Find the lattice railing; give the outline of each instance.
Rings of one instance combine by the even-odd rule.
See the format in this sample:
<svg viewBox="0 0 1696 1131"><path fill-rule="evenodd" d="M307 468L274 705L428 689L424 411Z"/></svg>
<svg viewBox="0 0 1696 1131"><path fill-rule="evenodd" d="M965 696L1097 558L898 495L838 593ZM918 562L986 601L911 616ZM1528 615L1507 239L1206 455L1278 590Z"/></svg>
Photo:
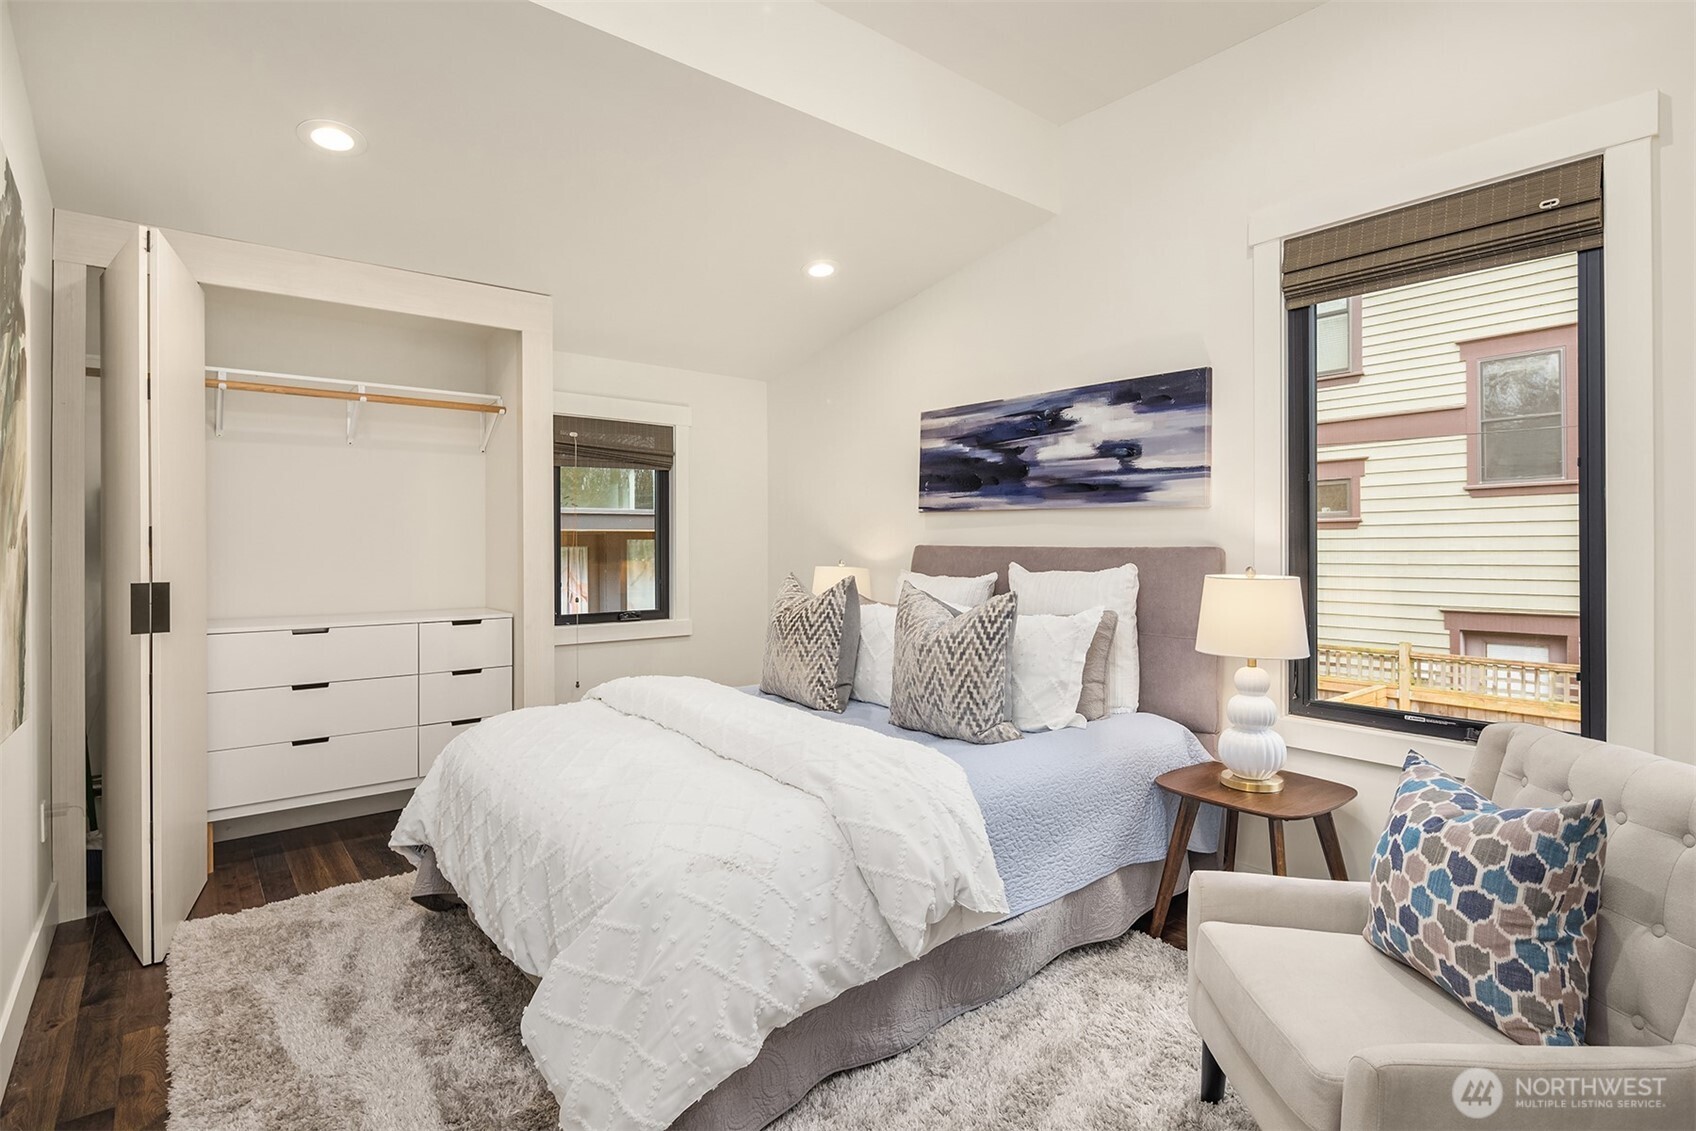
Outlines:
<svg viewBox="0 0 1696 1131"><path fill-rule="evenodd" d="M1403 685L1403 669L1406 665L1407 686L1414 691L1426 689L1513 700L1576 705L1580 702L1580 666L1416 651L1406 644L1399 649L1321 644L1318 650L1318 674L1321 679L1398 688Z"/></svg>

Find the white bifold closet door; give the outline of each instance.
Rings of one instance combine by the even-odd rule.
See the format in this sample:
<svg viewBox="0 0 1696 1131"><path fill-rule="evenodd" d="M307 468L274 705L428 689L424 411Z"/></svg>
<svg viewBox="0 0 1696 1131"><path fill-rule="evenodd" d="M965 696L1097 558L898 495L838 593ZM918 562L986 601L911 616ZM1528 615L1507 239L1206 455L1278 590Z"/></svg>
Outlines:
<svg viewBox="0 0 1696 1131"><path fill-rule="evenodd" d="M142 964L164 960L172 938L204 885L207 873L206 635L205 322L203 291L158 231L139 227L104 273L102 288L102 549L107 752L103 789L105 827L103 898Z"/></svg>

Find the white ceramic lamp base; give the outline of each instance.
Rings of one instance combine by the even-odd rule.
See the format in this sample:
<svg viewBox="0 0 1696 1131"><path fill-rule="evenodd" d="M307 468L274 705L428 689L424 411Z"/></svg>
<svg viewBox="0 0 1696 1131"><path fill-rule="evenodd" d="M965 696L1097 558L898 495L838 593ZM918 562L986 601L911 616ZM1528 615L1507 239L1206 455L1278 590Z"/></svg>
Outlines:
<svg viewBox="0 0 1696 1131"><path fill-rule="evenodd" d="M1221 784L1247 792L1273 793L1281 791L1285 785L1278 772L1286 762L1286 742L1273 728L1277 715L1275 704L1267 694L1271 682L1267 670L1251 664L1238 669L1235 675L1236 694L1229 700L1226 712L1230 725L1219 737L1218 756L1226 768L1221 775Z"/></svg>

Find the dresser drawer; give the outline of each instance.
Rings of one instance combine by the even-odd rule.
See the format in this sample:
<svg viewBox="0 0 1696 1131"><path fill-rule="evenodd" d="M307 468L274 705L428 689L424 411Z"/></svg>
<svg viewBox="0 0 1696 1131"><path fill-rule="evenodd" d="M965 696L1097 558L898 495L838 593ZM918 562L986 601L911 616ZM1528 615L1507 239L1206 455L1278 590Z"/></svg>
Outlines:
<svg viewBox="0 0 1696 1131"><path fill-rule="evenodd" d="M208 750L219 750L414 726L418 720L418 676L323 683L213 693L208 695Z"/></svg>
<svg viewBox="0 0 1696 1131"><path fill-rule="evenodd" d="M218 810L387 783L407 783L417 776L417 728L406 728L309 740L297 745L289 742L211 751L208 760L207 809Z"/></svg>
<svg viewBox="0 0 1696 1131"><path fill-rule="evenodd" d="M452 740L476 725L476 720L458 723L445 722L425 725L418 728L417 775L424 777L446 747Z"/></svg>
<svg viewBox="0 0 1696 1131"><path fill-rule="evenodd" d="M410 674L417 672L418 630L415 624L400 624L275 631L214 633L208 636L208 690L214 692L287 686L302 683L369 679Z"/></svg>
<svg viewBox="0 0 1696 1131"><path fill-rule="evenodd" d="M418 723L425 724L481 719L510 710L512 701L511 666L502 666L457 673L443 672L424 674L419 677L419 698Z"/></svg>
<svg viewBox="0 0 1696 1131"><path fill-rule="evenodd" d="M418 671L425 673L508 666L512 664L512 623L511 618L501 617L467 621L445 621L423 622L418 627Z"/></svg>

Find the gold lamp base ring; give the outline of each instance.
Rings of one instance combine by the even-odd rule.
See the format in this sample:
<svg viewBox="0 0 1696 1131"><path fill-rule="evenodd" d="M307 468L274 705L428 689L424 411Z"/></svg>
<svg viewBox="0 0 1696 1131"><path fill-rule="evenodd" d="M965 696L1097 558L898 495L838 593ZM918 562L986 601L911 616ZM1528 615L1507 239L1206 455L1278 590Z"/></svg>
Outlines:
<svg viewBox="0 0 1696 1131"><path fill-rule="evenodd" d="M1275 793L1284 790L1285 783L1281 775L1275 773L1265 778L1258 779L1242 777L1234 773L1229 769L1221 769L1220 783L1230 788L1249 793Z"/></svg>

